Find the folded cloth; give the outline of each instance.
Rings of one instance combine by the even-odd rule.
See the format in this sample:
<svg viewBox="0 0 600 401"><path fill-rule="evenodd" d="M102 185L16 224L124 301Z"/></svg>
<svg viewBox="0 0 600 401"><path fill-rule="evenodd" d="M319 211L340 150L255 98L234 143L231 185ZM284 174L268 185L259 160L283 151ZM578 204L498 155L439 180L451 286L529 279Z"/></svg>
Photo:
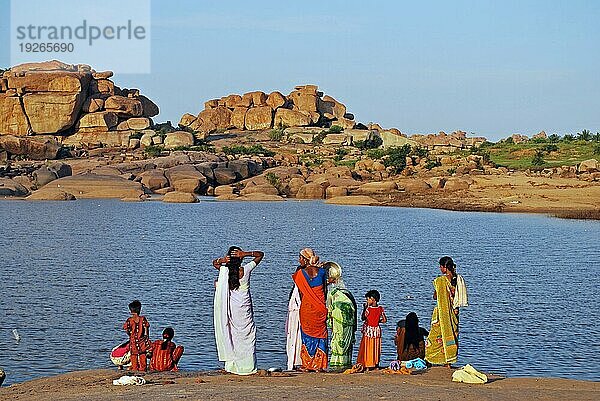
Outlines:
<svg viewBox="0 0 600 401"><path fill-rule="evenodd" d="M143 385L147 383L143 377L135 376L129 376L125 375L119 378L120 379L113 380L113 385Z"/></svg>
<svg viewBox="0 0 600 401"><path fill-rule="evenodd" d="M420 358L416 358L405 362L404 366L408 369L419 370L423 370L427 368L426 362Z"/></svg>
<svg viewBox="0 0 600 401"><path fill-rule="evenodd" d="M480 384L487 383L488 379L484 373L478 371L473 367L469 363L463 367L455 371L452 376L452 381L456 382L460 382L472 384Z"/></svg>
<svg viewBox="0 0 600 401"><path fill-rule="evenodd" d="M395 361L390 362L389 369L395 371L396 371L400 370L402 366L401 367L401 362L397 360L393 360Z"/></svg>
<svg viewBox="0 0 600 401"><path fill-rule="evenodd" d="M468 298L466 285L463 276L457 274L457 281L455 294L453 302L453 308L455 309L460 307L464 307L468 306Z"/></svg>

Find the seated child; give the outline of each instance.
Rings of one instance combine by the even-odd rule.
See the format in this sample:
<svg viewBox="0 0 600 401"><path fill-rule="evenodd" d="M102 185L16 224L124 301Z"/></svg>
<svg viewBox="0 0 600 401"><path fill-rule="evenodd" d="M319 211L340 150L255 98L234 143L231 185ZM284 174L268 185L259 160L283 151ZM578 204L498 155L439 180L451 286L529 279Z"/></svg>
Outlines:
<svg viewBox="0 0 600 401"><path fill-rule="evenodd" d="M184 351L183 346L177 346L172 341L174 335L174 331L170 326L164 329L162 336L164 340L157 340L152 343L152 353L150 365L150 369L153 371L178 371L177 365Z"/></svg>
<svg viewBox="0 0 600 401"><path fill-rule="evenodd" d="M415 312L410 312L406 317L406 319L398 322L395 340L397 351L397 359L400 361L406 361L418 358L424 359L425 355L425 339L429 333L426 329L419 327L419 322L418 317Z"/></svg>

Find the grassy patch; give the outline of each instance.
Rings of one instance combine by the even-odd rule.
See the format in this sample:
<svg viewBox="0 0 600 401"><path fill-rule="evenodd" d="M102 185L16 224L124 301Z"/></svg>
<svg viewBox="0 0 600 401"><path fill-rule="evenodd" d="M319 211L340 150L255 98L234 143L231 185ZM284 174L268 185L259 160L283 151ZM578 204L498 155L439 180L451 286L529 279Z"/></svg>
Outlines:
<svg viewBox="0 0 600 401"><path fill-rule="evenodd" d="M593 142L569 139L566 141L551 144L545 143L531 143L531 142L516 144L505 141L490 146L486 149L489 153L490 160L497 165L515 169L526 169L538 166L555 167L566 165L574 165L588 159L598 157L594 153L597 144ZM543 164L533 165L534 158L539 163L538 151L543 152Z"/></svg>

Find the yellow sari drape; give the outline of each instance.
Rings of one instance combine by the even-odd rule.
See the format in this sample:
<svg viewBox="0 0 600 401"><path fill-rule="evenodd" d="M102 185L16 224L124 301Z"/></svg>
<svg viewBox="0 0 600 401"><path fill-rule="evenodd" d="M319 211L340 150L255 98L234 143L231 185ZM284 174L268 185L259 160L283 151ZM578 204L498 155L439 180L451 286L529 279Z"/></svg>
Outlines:
<svg viewBox="0 0 600 401"><path fill-rule="evenodd" d="M451 284L449 280L446 276L439 276L433 282L434 287L437 295L437 304L433 311L431 323L431 329L426 342L426 346L425 359L432 364L440 365L447 364L451 364L457 362L458 348L458 315L454 313L452 305Z"/></svg>

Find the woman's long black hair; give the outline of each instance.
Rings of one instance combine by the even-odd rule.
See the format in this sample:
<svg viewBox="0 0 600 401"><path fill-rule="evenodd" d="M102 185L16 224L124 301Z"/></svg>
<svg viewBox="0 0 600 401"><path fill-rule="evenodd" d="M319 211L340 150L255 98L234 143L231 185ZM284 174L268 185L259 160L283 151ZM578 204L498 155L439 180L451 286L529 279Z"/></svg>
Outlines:
<svg viewBox="0 0 600 401"><path fill-rule="evenodd" d="M423 342L423 336L419 328L419 322L417 314L411 311L406 317L405 322L405 331L404 346L404 350L408 350L410 345L414 345L414 348L419 349L419 345L422 340Z"/></svg>
<svg viewBox="0 0 600 401"><path fill-rule="evenodd" d="M457 283L457 281L456 264L454 263L452 258L448 256L443 256L445 257L440 258L439 262L440 266L442 266L451 271L452 275L451 284L452 286L456 287Z"/></svg>
<svg viewBox="0 0 600 401"><path fill-rule="evenodd" d="M239 276L239 271L242 263L242 259L233 257L231 256L232 252L236 250L241 251L241 248L235 246L231 246L226 254L230 257L230 261L226 265L228 268L228 281L230 290L234 290L238 289L240 285Z"/></svg>

